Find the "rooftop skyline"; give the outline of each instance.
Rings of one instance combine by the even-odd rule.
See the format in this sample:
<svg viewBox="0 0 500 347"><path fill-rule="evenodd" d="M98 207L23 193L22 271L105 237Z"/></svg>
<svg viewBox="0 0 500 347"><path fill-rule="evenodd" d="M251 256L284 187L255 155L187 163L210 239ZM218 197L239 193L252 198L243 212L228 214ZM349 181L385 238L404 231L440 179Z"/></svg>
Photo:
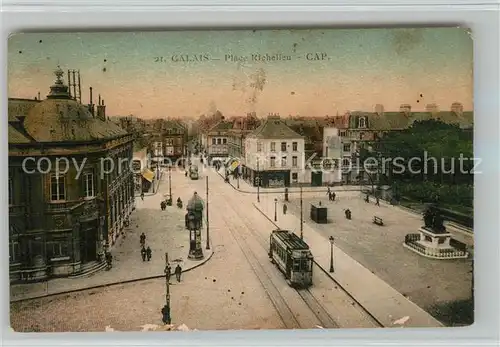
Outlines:
<svg viewBox="0 0 500 347"><path fill-rule="evenodd" d="M227 117L255 111L260 115L274 113L321 117L356 110L373 111L375 104L383 104L385 111L398 111L401 104L410 104L413 111L424 111L427 104L437 104L440 110L449 110L453 102L460 102L466 110L472 110L472 41L467 30L459 28L423 28L415 29L345 29L228 31L140 32L117 33L17 34L9 39L8 82L9 98L34 98L39 91L43 100L55 79L53 71L59 64L63 70L80 69L82 81L82 103L89 103L89 86L93 87L95 104L99 93L105 101L108 116L132 114L141 118L192 117L219 109Z"/></svg>

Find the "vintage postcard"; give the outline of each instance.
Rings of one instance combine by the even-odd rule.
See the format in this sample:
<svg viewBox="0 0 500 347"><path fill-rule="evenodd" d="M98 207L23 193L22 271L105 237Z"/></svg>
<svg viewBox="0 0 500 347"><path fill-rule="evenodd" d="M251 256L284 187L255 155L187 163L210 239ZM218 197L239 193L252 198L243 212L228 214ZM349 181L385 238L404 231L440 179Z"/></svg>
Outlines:
<svg viewBox="0 0 500 347"><path fill-rule="evenodd" d="M9 249L11 329L22 332L70 332L164 330L324 329L465 326L473 323L473 177L481 171L481 162L473 157L473 41L465 28L392 28L388 29L347 29L57 33L14 34L8 42Z"/></svg>

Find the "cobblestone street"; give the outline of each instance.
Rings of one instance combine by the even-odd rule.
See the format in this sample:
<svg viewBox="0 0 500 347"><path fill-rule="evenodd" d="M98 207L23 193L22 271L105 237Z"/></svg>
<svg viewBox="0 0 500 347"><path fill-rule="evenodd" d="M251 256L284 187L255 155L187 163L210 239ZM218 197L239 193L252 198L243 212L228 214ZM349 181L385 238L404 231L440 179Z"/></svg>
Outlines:
<svg viewBox="0 0 500 347"><path fill-rule="evenodd" d="M219 217L225 206L212 205L211 209L210 234L214 254L208 262L195 270L183 274L182 282L171 286L172 321L185 324L192 329L262 329L283 328L281 320L254 273ZM156 279L128 284L11 304L11 326L18 331L102 331L109 325L118 330L139 330L142 324L161 324L161 308L165 302L165 279ZM165 173L160 188L160 193L146 198L143 202L137 198L137 207L131 227L132 231L128 233L122 244L116 247L117 265L109 272L104 272L87 279L82 279L85 283L101 280L110 275L115 279L133 272L137 274L163 273L164 262L157 245L168 245L171 260L181 256L184 260L188 250L188 236L183 227L185 209L169 206L165 212L160 211L159 204L164 194L168 194L168 173ZM205 200L205 181L203 172L199 181L192 181L181 172L172 172L172 194L175 202L179 194L185 205L195 190ZM141 262L139 251L139 236L143 229L147 234L147 244L152 244L154 258L150 264ZM176 218L176 227L167 231L161 228L168 220ZM214 179L210 182L215 188L211 194L217 194L218 177L213 173ZM178 236L173 233L184 233L184 238ZM202 241L205 246L206 239L204 234ZM55 281L51 281L48 286L53 286Z"/></svg>

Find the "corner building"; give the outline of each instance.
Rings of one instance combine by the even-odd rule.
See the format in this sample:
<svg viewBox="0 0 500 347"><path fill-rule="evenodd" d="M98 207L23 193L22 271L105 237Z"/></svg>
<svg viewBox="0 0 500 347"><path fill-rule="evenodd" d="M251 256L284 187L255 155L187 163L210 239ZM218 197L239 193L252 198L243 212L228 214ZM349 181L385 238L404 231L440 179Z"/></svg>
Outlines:
<svg viewBox="0 0 500 347"><path fill-rule="evenodd" d="M57 79L45 100L9 99L9 123L8 128L9 154L9 265L11 282L35 281L55 277L78 276L104 268L104 252L114 244L134 207L133 174L129 164L133 154L133 135L106 119L104 99L94 106L91 87L89 105L83 105L71 97L62 79L63 71L58 68L55 72ZM62 172L55 171L58 158ZM70 162L66 173L64 161Z"/></svg>

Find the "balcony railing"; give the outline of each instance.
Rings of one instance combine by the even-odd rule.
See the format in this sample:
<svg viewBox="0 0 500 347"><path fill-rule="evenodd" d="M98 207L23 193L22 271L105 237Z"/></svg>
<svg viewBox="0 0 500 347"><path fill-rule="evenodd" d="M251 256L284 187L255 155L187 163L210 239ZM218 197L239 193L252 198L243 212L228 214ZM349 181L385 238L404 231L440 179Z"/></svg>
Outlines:
<svg viewBox="0 0 500 347"><path fill-rule="evenodd" d="M24 205L10 205L9 208L9 215L22 215L24 214L26 210L26 206Z"/></svg>
<svg viewBox="0 0 500 347"><path fill-rule="evenodd" d="M48 202L46 206L46 211L49 212L64 212L69 211L81 205L85 204L85 201L81 200L72 200L74 201L56 202Z"/></svg>

